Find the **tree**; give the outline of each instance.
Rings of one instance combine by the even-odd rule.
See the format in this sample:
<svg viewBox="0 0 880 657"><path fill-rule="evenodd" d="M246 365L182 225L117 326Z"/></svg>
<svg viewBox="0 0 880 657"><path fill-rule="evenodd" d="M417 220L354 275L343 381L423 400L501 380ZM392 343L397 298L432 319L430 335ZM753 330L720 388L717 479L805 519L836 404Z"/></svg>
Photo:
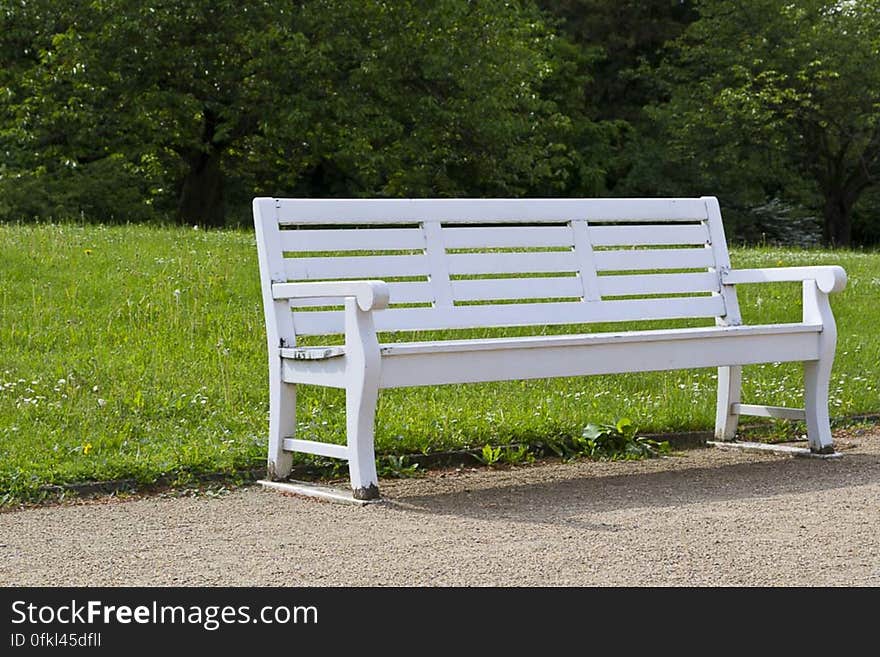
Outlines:
<svg viewBox="0 0 880 657"><path fill-rule="evenodd" d="M285 91L297 83L302 41L289 31L282 3L187 0L153 2L148 5L130 0L104 0L96 2L76 2L73 9L60 2L42 7L41 15L54 17L54 33L34 35L46 44L35 65L22 76L8 113L14 116L13 142L19 152L29 151L27 174L42 173L50 186L76 169L76 177L88 179L95 169L111 175L104 181L111 186L124 169L148 181L150 189L126 190L167 211L176 202L175 214L184 221L222 226L225 210L225 170L221 159L255 129L261 107L282 103ZM291 79L280 90L275 83L279 71L270 62L288 60Z"/></svg>
<svg viewBox="0 0 880 657"><path fill-rule="evenodd" d="M602 160L606 190L612 194L627 195L646 193L632 184L631 172L646 156L647 140L652 126L645 116L645 108L665 100L665 89L659 83L654 69L659 62L666 42L679 36L696 16L691 0L541 0L540 4L558 25L559 31L576 46L581 75L579 80L582 100L582 113L586 119L601 123L609 137L610 145ZM657 194L660 188L649 184L647 194ZM663 183L665 178L651 175L654 183Z"/></svg>
<svg viewBox="0 0 880 657"><path fill-rule="evenodd" d="M540 4L548 13L559 20L561 32L579 46L589 58L591 75L586 82L586 99L595 117L601 119L624 120L634 125L642 120L642 107L661 100L658 96L661 92L649 70L658 64L666 43L680 36L689 23L697 18L692 0L541 0Z"/></svg>
<svg viewBox="0 0 880 657"><path fill-rule="evenodd" d="M852 238L852 209L862 194L880 180L880 4L877 0L841 1L807 0L796 3L780 3L773 0L705 0L698 5L700 17L674 45L663 71L671 86L671 100L656 109L656 116L665 128L670 153L680 162L696 164L704 180L732 170L742 185L762 188L766 195L796 191L803 186L795 178L809 182L818 198L823 218L825 240L832 245L849 246Z"/></svg>
<svg viewBox="0 0 880 657"><path fill-rule="evenodd" d="M28 61L0 105L2 148L17 153L18 175L87 179L90 171L101 171L98 181L111 173L149 206L174 212L181 221L222 226L230 199L239 208L255 193L318 195L486 195L556 194L575 189L597 189L602 177L589 147L571 148L572 135L595 141L600 152L605 135L588 122L576 126L556 100L541 95L564 67L556 41L532 5L490 0L478 3L414 0L397 2L328 0L156 0L148 4L127 0L74 0L73 4L47 2L32 12L48 32L35 33L39 56ZM12 23L23 20L26 3L8 3L5 9Z"/></svg>
<svg viewBox="0 0 880 657"><path fill-rule="evenodd" d="M88 111L92 96L75 92L68 79L79 70L66 72L53 58L57 41L67 32L85 6L82 0L54 4L51 0L30 0L26 2L0 2L0 169L0 218L58 217L86 212L112 219L113 208L122 200L133 201L128 219L144 219L147 207L137 199L145 189L136 173L122 166L118 157L107 157L81 137L87 129L91 131L95 126ZM95 193L100 185L114 191L110 193ZM125 190L135 191L125 199Z"/></svg>

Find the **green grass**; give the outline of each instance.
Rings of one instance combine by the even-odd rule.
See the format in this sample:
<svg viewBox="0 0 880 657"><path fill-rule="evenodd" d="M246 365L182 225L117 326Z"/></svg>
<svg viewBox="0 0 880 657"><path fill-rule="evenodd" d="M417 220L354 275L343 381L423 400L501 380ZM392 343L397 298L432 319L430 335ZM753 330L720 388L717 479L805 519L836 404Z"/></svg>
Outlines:
<svg viewBox="0 0 880 657"><path fill-rule="evenodd" d="M194 474L231 471L262 465L267 418L266 354L255 247L252 233L241 231L208 232L184 228L0 225L0 503L32 498L44 484L122 478L151 482L160 477L183 480ZM714 369L675 372L389 390L381 394L376 448L383 453L427 452L579 434L584 426L630 416L644 432L704 429L712 425L714 414ZM734 250L734 267L840 263L850 274L849 288L832 299L841 335L832 384L831 412L837 416L880 411L880 308L880 253L804 251L763 248ZM798 406L802 401L799 366L770 364L745 368L745 400L757 403ZM340 443L343 436L343 396L337 391L305 387L300 397L300 434ZM799 319L799 288L795 283L741 287L741 304L748 322L790 321Z"/></svg>

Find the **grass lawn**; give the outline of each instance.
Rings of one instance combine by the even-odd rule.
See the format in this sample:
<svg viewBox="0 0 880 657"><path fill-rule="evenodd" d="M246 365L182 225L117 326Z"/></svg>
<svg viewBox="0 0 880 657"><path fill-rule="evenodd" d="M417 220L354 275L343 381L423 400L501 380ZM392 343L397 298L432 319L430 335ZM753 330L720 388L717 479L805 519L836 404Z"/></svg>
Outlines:
<svg viewBox="0 0 880 657"><path fill-rule="evenodd" d="M263 317L253 234L243 231L206 232L189 228L0 225L0 504L34 497L43 484L121 478L150 482L161 476L184 479L196 473L225 472L262 465L267 421L267 383ZM380 395L376 451L388 453L441 451L578 433L585 424L630 416L645 432L710 428L714 420L714 369L673 372L387 390ZM831 389L831 414L836 417L880 411L880 252L812 251L763 248L733 250L733 267L842 264L850 275L847 291L832 298L840 336ZM343 439L344 399L339 391L305 387L300 397L299 434L339 443ZM743 381L746 402L800 406L802 391L799 365L748 366ZM797 284L741 286L740 296L745 322L796 321L800 316L800 290Z"/></svg>

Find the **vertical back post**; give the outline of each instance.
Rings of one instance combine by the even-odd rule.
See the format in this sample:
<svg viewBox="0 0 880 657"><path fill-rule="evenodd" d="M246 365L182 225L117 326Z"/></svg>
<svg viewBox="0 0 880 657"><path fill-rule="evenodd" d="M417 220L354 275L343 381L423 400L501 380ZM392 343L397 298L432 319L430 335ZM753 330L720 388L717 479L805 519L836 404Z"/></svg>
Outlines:
<svg viewBox="0 0 880 657"><path fill-rule="evenodd" d="M449 271L441 225L439 221L424 221L423 226L426 243L426 252L429 269L429 281L434 300L434 307L452 308L454 304Z"/></svg>
<svg viewBox="0 0 880 657"><path fill-rule="evenodd" d="M296 385L283 383L280 348L295 346L295 335L289 300L274 300L272 292L272 283L286 282L286 277L275 200L270 198L255 198L253 204L255 228L268 349L270 406L267 473L270 480L281 479L288 475L292 467L292 453L283 449L283 441L285 437L295 438L296 416Z"/></svg>
<svg viewBox="0 0 880 657"><path fill-rule="evenodd" d="M268 198L255 198L253 204L253 209L262 295L267 331L267 340L270 353L274 353L280 346L289 347L295 346L295 334L289 300L274 300L272 293L272 284L287 281L281 244L279 224L277 218L275 199Z"/></svg>
<svg viewBox="0 0 880 657"><path fill-rule="evenodd" d="M742 324L735 285L725 285L721 279L721 272L731 268L728 249L723 227L719 204L716 197L702 197L707 209L707 221L710 243L705 247L712 249L715 266L713 270L718 277L720 294L724 302L725 315L716 317L716 326L737 326ZM734 440L738 424L739 415L733 412L733 406L741 402L742 366L722 366L717 369L717 383L715 437L719 440L725 441Z"/></svg>
<svg viewBox="0 0 880 657"><path fill-rule="evenodd" d="M718 201L716 197L702 197L707 209L707 222L710 238L710 244L705 247L713 250L713 259L715 263L714 272L718 275L720 294L724 302L726 312L724 316L718 317L716 321L717 325L730 326L737 326L743 324L738 303L735 285L724 285L721 279L721 272L730 269L731 265Z"/></svg>
<svg viewBox="0 0 880 657"><path fill-rule="evenodd" d="M570 223L573 234L574 251L578 266L583 292L582 297L584 301L597 301L601 299L599 290L597 270L587 224L587 220L572 220Z"/></svg>

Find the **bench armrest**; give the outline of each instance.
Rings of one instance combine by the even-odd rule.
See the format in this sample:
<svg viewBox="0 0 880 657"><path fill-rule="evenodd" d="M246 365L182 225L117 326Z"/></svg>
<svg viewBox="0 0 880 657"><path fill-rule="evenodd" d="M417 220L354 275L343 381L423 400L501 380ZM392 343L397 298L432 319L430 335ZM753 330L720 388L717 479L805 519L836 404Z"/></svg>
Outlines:
<svg viewBox="0 0 880 657"><path fill-rule="evenodd" d="M375 280L356 281L326 281L287 283L272 283L272 294L274 299L337 297L355 297L359 308L364 311L384 309L388 305L390 296L388 284L383 281Z"/></svg>
<svg viewBox="0 0 880 657"><path fill-rule="evenodd" d="M722 270L721 275L722 284L733 284L814 280L819 290L826 294L841 291L845 288L847 280L846 272L842 267L834 265L825 265L821 266L807 266L732 270Z"/></svg>

